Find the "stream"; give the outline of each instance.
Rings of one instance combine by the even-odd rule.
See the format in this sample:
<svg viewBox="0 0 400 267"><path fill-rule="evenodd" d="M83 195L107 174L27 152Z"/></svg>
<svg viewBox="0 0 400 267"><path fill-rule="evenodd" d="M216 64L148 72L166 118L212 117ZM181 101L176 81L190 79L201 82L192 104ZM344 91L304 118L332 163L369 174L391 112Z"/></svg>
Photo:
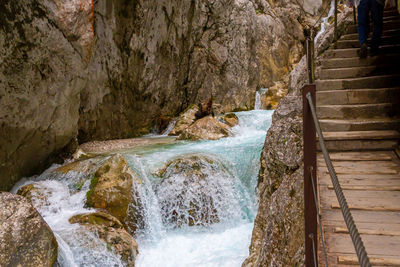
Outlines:
<svg viewBox="0 0 400 267"><path fill-rule="evenodd" d="M271 123L273 111L261 110L236 112L240 123L232 129L233 135L216 141L181 141L143 146L128 150L120 151L128 162L130 167L139 175L142 182L139 186L138 190L144 209L144 226L134 235L140 251L135 266L143 267L212 266L240 266L247 256L255 217L257 212L257 204L255 193L260 162L260 154L265 140L266 132ZM105 243L94 234L86 231L78 224L69 224L68 219L74 215L95 210L85 206L86 194L89 189L90 179L85 180L80 191L73 190L73 186L82 180L82 174L77 172L59 173L53 171L61 165L54 165L41 175L23 179L11 190L15 194L21 186L35 182L46 192L48 204L36 207L55 234L59 245L58 265L67 267L82 266L123 266L121 260L108 249ZM169 182L161 183L156 173L170 162L178 158L189 158L195 156L200 158L204 179L201 183L185 184L180 173L169 172ZM218 220L212 223L200 224L195 221L191 227L184 223L178 227L165 211L165 207L177 213L183 221L190 217L189 211L176 203L183 190L185 190L185 198L191 203L195 202L199 209L213 210ZM107 155L88 161L87 169L96 168L107 159ZM157 139L174 139L164 135L147 137ZM204 201L201 194L207 194L209 201Z"/></svg>

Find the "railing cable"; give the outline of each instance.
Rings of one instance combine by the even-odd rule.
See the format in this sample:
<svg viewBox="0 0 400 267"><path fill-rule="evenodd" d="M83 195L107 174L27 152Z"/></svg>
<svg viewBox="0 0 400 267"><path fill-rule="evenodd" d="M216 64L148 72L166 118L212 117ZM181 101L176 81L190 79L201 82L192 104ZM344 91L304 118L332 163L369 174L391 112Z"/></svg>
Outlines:
<svg viewBox="0 0 400 267"><path fill-rule="evenodd" d="M318 137L319 144L325 160L331 179L345 222L352 240L359 262L362 267L370 267L371 265L363 243L353 219L345 197L337 177L336 173L325 145L324 139L316 113L312 97L310 93L307 93L306 95L313 119Z"/></svg>

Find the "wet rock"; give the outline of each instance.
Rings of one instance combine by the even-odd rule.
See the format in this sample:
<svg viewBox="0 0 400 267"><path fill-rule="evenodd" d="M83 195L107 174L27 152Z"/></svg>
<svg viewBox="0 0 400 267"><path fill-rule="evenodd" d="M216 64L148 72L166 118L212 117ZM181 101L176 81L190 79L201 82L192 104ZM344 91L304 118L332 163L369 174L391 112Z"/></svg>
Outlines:
<svg viewBox="0 0 400 267"><path fill-rule="evenodd" d="M187 155L169 162L158 174L162 179L156 190L157 195L160 201L164 221L169 225L174 225L175 227L201 225L207 225L221 221L218 215L224 212L220 205L221 199L224 199L224 192L221 185L225 181L229 181L231 178L226 169L217 161L203 155Z"/></svg>
<svg viewBox="0 0 400 267"><path fill-rule="evenodd" d="M179 135L187 128L195 122L196 118L196 114L199 110L199 108L197 105L193 104L188 107L185 111L180 114L177 120L174 128L170 133L169 135Z"/></svg>
<svg viewBox="0 0 400 267"><path fill-rule="evenodd" d="M141 184L141 181L136 173L131 170L125 158L120 154L116 154L109 158L96 172L91 181L90 189L87 193L87 199L86 204L91 207L102 209L107 211L125 224L133 232L135 231L137 225L141 219L141 212L142 208L140 199L137 192L135 184Z"/></svg>
<svg viewBox="0 0 400 267"><path fill-rule="evenodd" d="M33 206L24 197L5 192L0 192L0 266L18 266L35 267L37 266L52 267L57 259L57 253L58 245L55 237L50 228Z"/></svg>
<svg viewBox="0 0 400 267"><path fill-rule="evenodd" d="M39 183L31 183L33 184L29 184L22 187L18 190L17 194L22 196L29 200L34 207L38 209L42 208L44 206L49 206L50 204L48 200L48 199L51 194L50 190L49 192L46 187Z"/></svg>
<svg viewBox="0 0 400 267"><path fill-rule="evenodd" d="M203 118L196 121L196 122L186 129L179 135L178 140L217 140L221 138L229 136L230 132L230 127L227 125L218 121L216 118L209 116Z"/></svg>
<svg viewBox="0 0 400 267"><path fill-rule="evenodd" d="M116 254L121 256L121 260L129 266L135 266L135 260L137 256L138 252L138 246L135 240L124 228L122 223L118 219L111 215L107 213L103 212L95 212L93 213L88 213L76 215L70 218L69 221L71 224L78 223L82 225L87 229L97 234L100 238L106 242L108 248Z"/></svg>
<svg viewBox="0 0 400 267"><path fill-rule="evenodd" d="M222 118L223 122L228 125L228 126L233 127L237 125L238 125L239 121L239 119L236 114L232 113L229 113L222 116Z"/></svg>

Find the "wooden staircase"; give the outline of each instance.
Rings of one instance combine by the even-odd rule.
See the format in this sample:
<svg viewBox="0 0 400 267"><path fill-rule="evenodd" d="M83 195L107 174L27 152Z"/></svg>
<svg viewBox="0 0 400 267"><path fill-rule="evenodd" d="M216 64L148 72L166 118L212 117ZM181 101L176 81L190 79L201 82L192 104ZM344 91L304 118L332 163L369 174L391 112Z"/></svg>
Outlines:
<svg viewBox="0 0 400 267"><path fill-rule="evenodd" d="M317 110L327 147L345 195L373 266L400 266L400 160L394 151L398 147L400 135L400 17L396 10L386 10L384 17L384 29L381 50L378 56L359 59L357 53L359 46L356 25L349 26L347 33L340 38L336 48L326 51L317 70ZM328 254L329 266L357 266L358 262L356 254L341 213L323 157L318 153L317 160L317 171L320 211ZM323 266L322 250L320 246L319 253L319 263Z"/></svg>

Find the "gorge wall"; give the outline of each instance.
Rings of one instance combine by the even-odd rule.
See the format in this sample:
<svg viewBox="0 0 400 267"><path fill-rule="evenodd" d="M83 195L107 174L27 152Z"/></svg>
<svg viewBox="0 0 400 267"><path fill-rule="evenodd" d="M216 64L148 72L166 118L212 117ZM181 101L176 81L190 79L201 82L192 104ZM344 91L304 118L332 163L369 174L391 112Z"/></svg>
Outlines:
<svg viewBox="0 0 400 267"><path fill-rule="evenodd" d="M322 1L270 0L192 0L188 1L168 0L153 1L139 0L98 1L86 0L32 0L20 1L4 0L0 5L0 190L7 190L21 177L37 173L66 153L74 150L77 143L93 140L134 137L149 132L159 116L174 117L192 103L198 103L211 95L223 111L228 111L252 108L256 89L273 85L275 81L283 79L302 55L305 26L312 24L321 8Z"/></svg>

